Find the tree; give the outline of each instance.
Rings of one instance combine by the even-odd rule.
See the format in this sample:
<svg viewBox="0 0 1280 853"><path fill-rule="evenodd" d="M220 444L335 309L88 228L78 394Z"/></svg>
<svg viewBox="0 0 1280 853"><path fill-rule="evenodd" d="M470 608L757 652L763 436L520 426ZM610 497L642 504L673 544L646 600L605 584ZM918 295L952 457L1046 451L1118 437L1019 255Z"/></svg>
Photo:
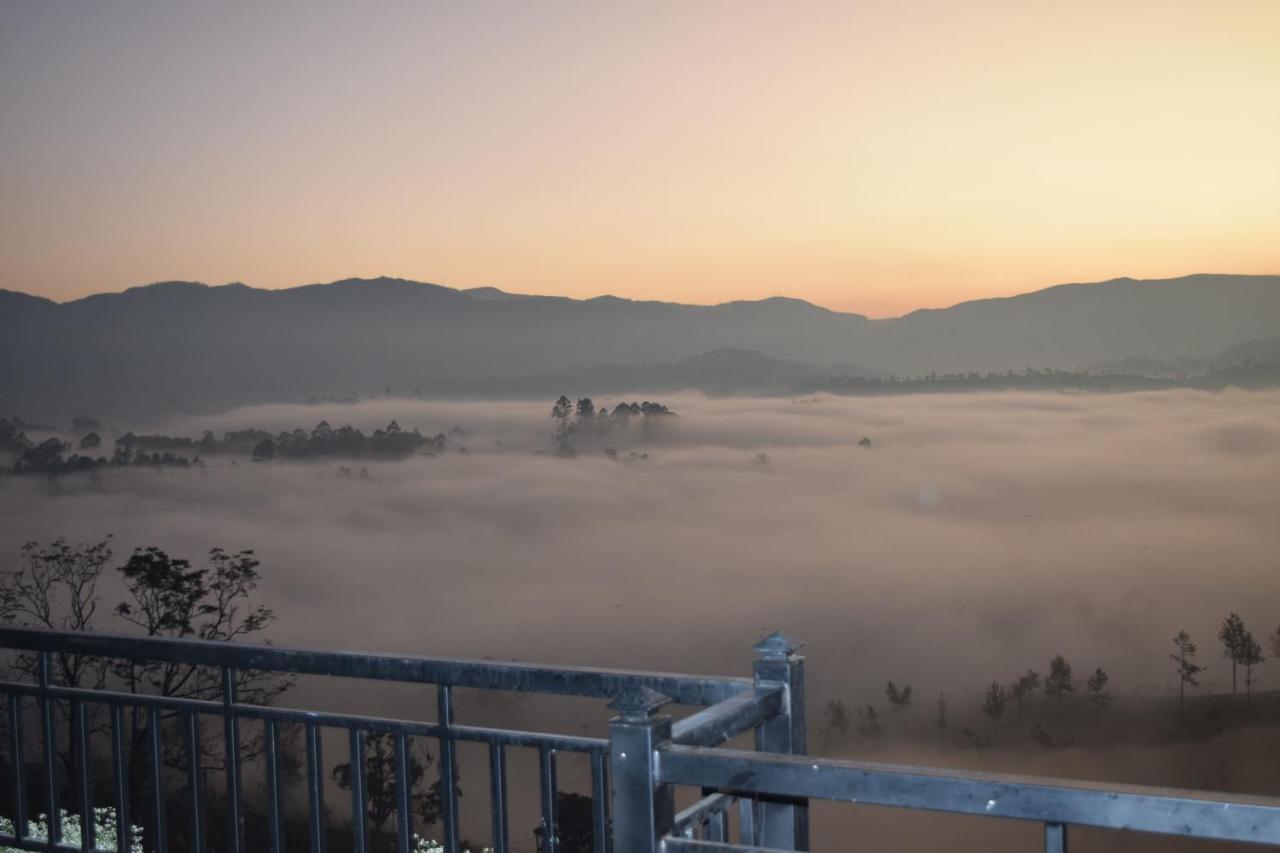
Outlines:
<svg viewBox="0 0 1280 853"><path fill-rule="evenodd" d="M381 834L388 820L397 810L396 746L394 734L387 732L373 732L365 735L366 743L363 768L367 806L366 817L375 837ZM429 786L425 785L426 772L434 760L430 753L415 740L408 743L408 760L407 765L410 787L410 801L417 817L427 825L436 824L442 813L440 782L438 778ZM350 790L353 782L352 763L348 761L332 768L331 777L340 788Z"/></svg>
<svg viewBox="0 0 1280 853"><path fill-rule="evenodd" d="M1110 676L1100 667L1086 680L1087 696L1088 700L1095 705L1095 725L1100 724L1100 714L1102 709L1110 705L1112 697L1111 693L1107 688Z"/></svg>
<svg viewBox="0 0 1280 853"><path fill-rule="evenodd" d="M217 548L210 551L207 566L194 569L188 560L172 558L159 548L138 548L126 563L118 567L128 598L113 609L114 615L150 636L228 641L259 634L275 619L271 610L251 602L259 578L258 563L251 550L230 554ZM0 619L52 628L93 631L101 598L96 588L112 555L108 539L95 544L70 546L62 539L43 549L32 543L23 548L23 562L0 581ZM72 688L99 688L114 677L127 691L213 701L222 698L221 674L217 669L180 663L119 661L107 663L56 655L59 683ZM148 713L133 707L126 734L129 754L131 811L137 824L146 824L150 784L147 769ZM258 705L272 704L293 682L288 678L251 670L236 670L236 686L241 701ZM188 763L183 737L164 736L166 767L183 769ZM223 744L210 733L200 746L203 769L219 769L224 756ZM241 739L240 757L246 762L262 754L261 733ZM167 727L181 721L179 711L161 714L161 725ZM63 756L67 762L77 753L74 739Z"/></svg>
<svg viewBox="0 0 1280 853"><path fill-rule="evenodd" d="M1232 691L1233 697L1237 692L1237 668L1241 661L1243 654L1244 637L1246 630L1242 619L1233 611L1223 622L1217 637L1223 646L1223 656L1229 658L1232 663Z"/></svg>
<svg viewBox="0 0 1280 853"><path fill-rule="evenodd" d="M1179 717L1180 723L1184 721L1185 690L1188 685L1195 687L1200 685L1196 677L1204 668L1195 663L1194 659L1199 649L1185 630L1180 630L1173 640L1178 653L1169 656L1177 665L1177 671L1179 678Z"/></svg>
<svg viewBox="0 0 1280 853"><path fill-rule="evenodd" d="M268 461L274 458L276 454L276 446L274 441L270 438L265 438L255 445L252 452L252 457L253 461Z"/></svg>
<svg viewBox="0 0 1280 853"><path fill-rule="evenodd" d="M993 681L986 692L982 706L982 710L992 721L993 739L998 729L998 723L1006 710L1008 695L1005 687L997 681Z"/></svg>
<svg viewBox="0 0 1280 853"><path fill-rule="evenodd" d="M576 404L576 412L577 418L584 421L595 417L595 405L590 397L579 399Z"/></svg>
<svg viewBox="0 0 1280 853"><path fill-rule="evenodd" d="M1046 694L1058 704L1059 716L1061 715L1061 700L1065 694L1075 692L1072 676L1072 669L1062 655L1057 655L1050 662L1048 674L1044 681L1044 689Z"/></svg>
<svg viewBox="0 0 1280 853"><path fill-rule="evenodd" d="M1240 663L1245 669L1246 703L1246 714L1251 709L1251 687L1254 680L1253 669L1265 661L1260 645L1253 638L1252 633L1246 630L1241 639L1241 650Z"/></svg>
<svg viewBox="0 0 1280 853"><path fill-rule="evenodd" d="M540 825L533 830L538 850L547 851L554 850L560 853L591 853L594 849L594 822L593 801L590 796L572 792L556 791L555 796L555 847L547 843L549 839L544 826Z"/></svg>
<svg viewBox="0 0 1280 853"><path fill-rule="evenodd" d="M1268 640L1269 646L1272 653L1272 657L1280 657L1280 626L1269 636Z"/></svg>
<svg viewBox="0 0 1280 853"><path fill-rule="evenodd" d="M1039 688L1041 679L1039 673L1029 668L1024 675L1017 677L1010 689L1010 694L1016 703L1017 719L1021 723L1024 702Z"/></svg>
<svg viewBox="0 0 1280 853"><path fill-rule="evenodd" d="M886 694L894 712L899 712L903 710L911 704L912 689L910 685L904 685L899 689L892 680L887 681Z"/></svg>
<svg viewBox="0 0 1280 853"><path fill-rule="evenodd" d="M878 713L872 705L868 704L858 710L859 721L857 731L862 737L870 739L877 739L881 737L882 731Z"/></svg>
<svg viewBox="0 0 1280 853"><path fill-rule="evenodd" d="M101 438L97 432L90 432L82 437L79 443L79 449L92 449L100 447L101 443Z"/></svg>
<svg viewBox="0 0 1280 853"><path fill-rule="evenodd" d="M850 720L847 708L841 700L833 698L827 702L824 712L825 722L823 728L824 739L829 746L831 741L838 738L843 739L848 733L850 726Z"/></svg>

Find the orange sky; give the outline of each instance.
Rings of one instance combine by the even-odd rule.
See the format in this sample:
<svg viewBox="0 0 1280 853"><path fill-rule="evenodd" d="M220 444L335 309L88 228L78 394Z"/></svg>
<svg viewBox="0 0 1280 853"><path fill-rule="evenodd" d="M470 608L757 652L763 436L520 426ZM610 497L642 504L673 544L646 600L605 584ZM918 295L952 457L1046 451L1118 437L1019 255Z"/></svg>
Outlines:
<svg viewBox="0 0 1280 853"><path fill-rule="evenodd" d="M1280 273L1280 3L1275 0L1126 0L1122 2L948 2L390 3L91 4L51 1L0 5L0 286L62 299L174 277L275 287L354 276L393 275L465 287L487 284L514 291L709 302L784 294L876 316L1072 281L1209 272Z"/></svg>

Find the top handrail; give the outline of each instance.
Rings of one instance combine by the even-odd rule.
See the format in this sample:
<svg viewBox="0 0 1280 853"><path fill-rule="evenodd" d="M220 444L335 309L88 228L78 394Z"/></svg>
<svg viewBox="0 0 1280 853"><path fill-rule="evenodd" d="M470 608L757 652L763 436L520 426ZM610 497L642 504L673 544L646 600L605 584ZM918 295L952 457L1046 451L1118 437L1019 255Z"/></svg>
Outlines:
<svg viewBox="0 0 1280 853"><path fill-rule="evenodd" d="M453 658L390 655L348 651L320 651L233 642L132 636L101 632L64 631L0 626L0 648L120 659L153 661L309 675L408 682L460 687L567 695L594 698L615 698L630 689L642 686L663 694L679 705L709 705L723 701L753 687L752 679L744 678L550 665Z"/></svg>

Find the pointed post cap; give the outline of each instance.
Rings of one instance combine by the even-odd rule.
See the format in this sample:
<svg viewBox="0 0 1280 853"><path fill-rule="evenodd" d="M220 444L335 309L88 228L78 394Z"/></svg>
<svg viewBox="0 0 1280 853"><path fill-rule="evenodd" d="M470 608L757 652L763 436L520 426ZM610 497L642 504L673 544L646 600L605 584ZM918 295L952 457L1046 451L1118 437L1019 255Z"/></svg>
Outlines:
<svg viewBox="0 0 1280 853"><path fill-rule="evenodd" d="M796 638L781 631L775 631L754 645L753 649L763 660L785 660L805 644Z"/></svg>
<svg viewBox="0 0 1280 853"><path fill-rule="evenodd" d="M629 689L610 702L607 707L618 711L625 720L632 721L640 721L648 719L657 710L672 701L668 696L646 687L638 686Z"/></svg>

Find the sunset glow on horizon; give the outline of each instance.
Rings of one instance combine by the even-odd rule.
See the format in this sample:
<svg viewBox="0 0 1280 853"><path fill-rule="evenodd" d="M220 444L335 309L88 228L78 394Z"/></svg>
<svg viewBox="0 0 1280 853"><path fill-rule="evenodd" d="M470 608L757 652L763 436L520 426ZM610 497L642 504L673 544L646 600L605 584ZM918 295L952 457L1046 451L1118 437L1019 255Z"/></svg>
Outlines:
<svg viewBox="0 0 1280 853"><path fill-rule="evenodd" d="M359 276L391 275L459 287L494 286L513 292L708 303L782 295L879 317L1072 281L1280 271L1280 3L1270 0L1042 3L1008 2L651 3L101 4L0 2L0 287L63 300L170 278L281 287Z"/></svg>

